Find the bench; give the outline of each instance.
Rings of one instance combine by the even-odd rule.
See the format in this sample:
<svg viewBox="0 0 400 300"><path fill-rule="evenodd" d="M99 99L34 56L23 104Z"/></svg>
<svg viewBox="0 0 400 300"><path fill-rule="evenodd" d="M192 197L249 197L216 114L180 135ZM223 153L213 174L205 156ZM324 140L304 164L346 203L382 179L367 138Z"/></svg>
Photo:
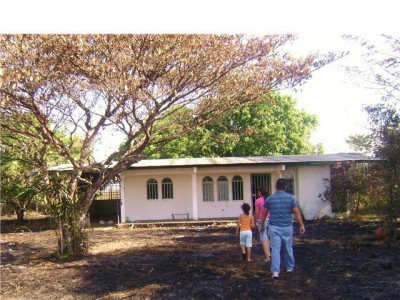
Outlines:
<svg viewBox="0 0 400 300"><path fill-rule="evenodd" d="M186 219L189 220L189 213L172 213L172 217L174 221L175 220L177 219L174 217L179 216L186 216Z"/></svg>

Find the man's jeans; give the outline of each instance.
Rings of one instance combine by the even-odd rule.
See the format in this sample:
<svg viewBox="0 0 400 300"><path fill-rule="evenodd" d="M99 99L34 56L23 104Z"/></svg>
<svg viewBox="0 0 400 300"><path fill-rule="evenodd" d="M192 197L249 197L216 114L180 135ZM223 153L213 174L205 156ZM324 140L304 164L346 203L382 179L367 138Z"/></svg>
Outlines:
<svg viewBox="0 0 400 300"><path fill-rule="evenodd" d="M269 225L269 234L271 250L271 272L280 272L280 255L281 245L283 246L284 264L287 270L291 270L294 268L295 264L293 250L293 226L284 227L280 227L274 226Z"/></svg>

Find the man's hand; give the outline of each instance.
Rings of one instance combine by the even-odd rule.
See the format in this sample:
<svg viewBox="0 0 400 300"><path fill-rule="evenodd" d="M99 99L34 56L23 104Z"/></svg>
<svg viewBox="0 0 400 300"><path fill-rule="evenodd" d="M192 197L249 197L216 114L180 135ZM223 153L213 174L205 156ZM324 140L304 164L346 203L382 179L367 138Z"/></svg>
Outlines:
<svg viewBox="0 0 400 300"><path fill-rule="evenodd" d="M299 232L300 230L300 234L304 234L305 232L305 228L303 223L301 226L300 224Z"/></svg>

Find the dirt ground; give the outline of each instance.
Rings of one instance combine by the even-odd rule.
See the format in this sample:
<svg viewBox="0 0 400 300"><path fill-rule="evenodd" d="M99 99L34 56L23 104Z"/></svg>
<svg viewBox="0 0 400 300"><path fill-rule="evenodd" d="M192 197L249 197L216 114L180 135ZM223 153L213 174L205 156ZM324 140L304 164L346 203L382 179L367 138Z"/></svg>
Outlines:
<svg viewBox="0 0 400 300"><path fill-rule="evenodd" d="M334 221L306 222L306 233L302 236L296 234L294 247L296 267L293 273L282 272L280 280L270 280L269 266L263 265L261 245L256 241L253 246L253 262L242 261L234 223L216 223L201 226L184 224L172 227L159 227L154 225L144 228L97 227L90 234L91 247L89 255L77 261L61 261L56 258L56 236L54 230L48 230L47 220L29 220L23 227L3 218L1 226L1 299L212 299L400 299L400 248L375 239L373 234L378 223L363 221Z"/></svg>

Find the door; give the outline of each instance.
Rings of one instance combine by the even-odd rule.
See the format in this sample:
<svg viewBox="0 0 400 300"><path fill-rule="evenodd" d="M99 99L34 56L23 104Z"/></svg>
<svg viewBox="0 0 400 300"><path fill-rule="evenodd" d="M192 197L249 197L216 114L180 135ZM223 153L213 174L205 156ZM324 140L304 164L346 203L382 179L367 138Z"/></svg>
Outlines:
<svg viewBox="0 0 400 300"><path fill-rule="evenodd" d="M251 174L251 183L252 203L253 211L254 213L255 200L257 199L258 195L258 188L261 186L265 186L267 191L271 194L271 188L270 190L271 184L271 178L270 174Z"/></svg>

